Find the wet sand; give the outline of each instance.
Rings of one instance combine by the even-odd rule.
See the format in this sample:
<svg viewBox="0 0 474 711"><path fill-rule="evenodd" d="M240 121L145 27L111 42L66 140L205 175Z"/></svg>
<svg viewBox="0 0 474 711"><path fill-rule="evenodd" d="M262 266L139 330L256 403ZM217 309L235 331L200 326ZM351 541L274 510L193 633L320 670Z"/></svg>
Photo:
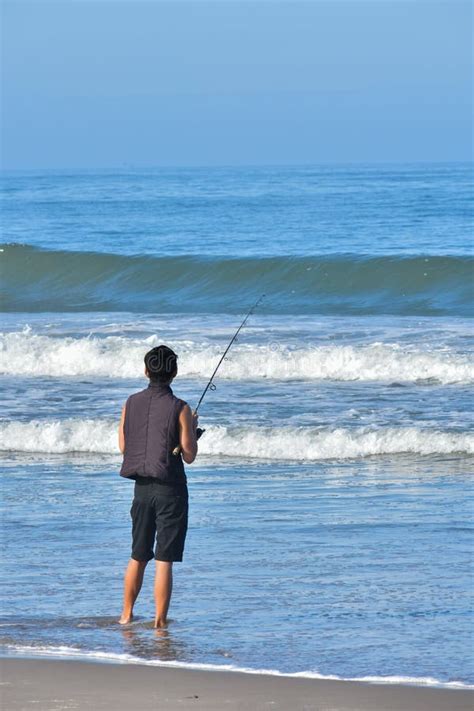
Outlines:
<svg viewBox="0 0 474 711"><path fill-rule="evenodd" d="M120 664L9 658L1 660L2 676L2 710L15 711L33 708L37 711L60 711L89 709L95 711L167 711L195 709L205 711L264 711L451 711L470 711L474 706L474 690L441 689L400 685L384 685L359 682L322 680L229 672L207 671Z"/></svg>

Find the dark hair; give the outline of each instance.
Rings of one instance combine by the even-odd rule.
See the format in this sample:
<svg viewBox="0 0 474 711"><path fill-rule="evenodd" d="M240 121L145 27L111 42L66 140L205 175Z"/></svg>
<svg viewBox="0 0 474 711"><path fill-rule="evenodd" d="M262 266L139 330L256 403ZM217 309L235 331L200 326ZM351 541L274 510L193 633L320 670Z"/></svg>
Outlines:
<svg viewBox="0 0 474 711"><path fill-rule="evenodd" d="M150 380L158 382L168 382L177 374L177 355L168 347L164 345L160 345L147 352L144 358L145 365L149 374Z"/></svg>

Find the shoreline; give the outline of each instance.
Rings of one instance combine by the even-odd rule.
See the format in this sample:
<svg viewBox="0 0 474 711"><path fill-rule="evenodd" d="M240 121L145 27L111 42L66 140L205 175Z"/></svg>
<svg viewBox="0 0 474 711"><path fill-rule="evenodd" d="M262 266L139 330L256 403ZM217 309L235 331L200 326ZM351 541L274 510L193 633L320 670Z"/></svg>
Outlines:
<svg viewBox="0 0 474 711"><path fill-rule="evenodd" d="M311 671L285 672L268 668L262 668L242 667L231 664L220 664L147 659L128 655L103 652L83 651L65 647L41 651L33 647L24 646L11 651L0 648L0 660L10 659L40 661L74 661L97 664L128 666L142 666L157 668L211 672L223 672L271 677L276 677L325 681L351 682L387 686L401 686L438 689L474 691L474 684L460 681L442 681L432 677L412 677L399 675L352 677L341 677L337 675L326 675Z"/></svg>
<svg viewBox="0 0 474 711"><path fill-rule="evenodd" d="M335 680L238 671L205 670L130 663L73 660L16 657L1 657L3 707L11 711L18 711L33 703L38 711L50 711L54 709L102 709L106 711L149 711L161 708L171 711L178 709L200 709L205 711L268 709L286 711L290 708L303 711L330 709L334 711L446 711L466 711L474 706L474 690L392 683L376 683L365 681Z"/></svg>

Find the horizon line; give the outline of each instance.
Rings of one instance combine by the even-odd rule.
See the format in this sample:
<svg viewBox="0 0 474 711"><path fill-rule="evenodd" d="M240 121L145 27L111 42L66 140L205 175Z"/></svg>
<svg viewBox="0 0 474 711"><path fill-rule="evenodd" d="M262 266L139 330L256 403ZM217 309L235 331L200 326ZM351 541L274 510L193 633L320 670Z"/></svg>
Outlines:
<svg viewBox="0 0 474 711"><path fill-rule="evenodd" d="M104 166L55 166L43 167L39 166L25 167L6 167L0 166L0 173L39 172L58 171L99 172L122 171L132 170L136 171L181 169L190 170L217 169L280 168L299 168L325 166L333 167L342 166L357 166L438 165L446 165L455 164L470 165L474 164L474 157L470 159L461 159L429 160L423 159L413 160L368 160L328 161L291 162L283 163L234 163L188 164L184 163L168 164L135 164L129 161L118 165Z"/></svg>

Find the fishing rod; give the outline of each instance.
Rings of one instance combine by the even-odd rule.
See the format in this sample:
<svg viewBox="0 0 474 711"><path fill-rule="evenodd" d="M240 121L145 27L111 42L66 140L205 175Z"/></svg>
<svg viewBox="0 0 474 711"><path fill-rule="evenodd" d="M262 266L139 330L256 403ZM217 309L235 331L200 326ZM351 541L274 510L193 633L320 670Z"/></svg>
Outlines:
<svg viewBox="0 0 474 711"><path fill-rule="evenodd" d="M215 376L221 364L224 360L231 347L236 340L239 333L244 326L250 316L254 311L265 296L263 293L248 312L227 346L208 382L202 394L194 411L194 414L197 414L199 408L208 390L215 390L216 386L213 382ZM197 428L197 440L204 433L205 429ZM173 449L173 455L178 455L182 448L178 446Z"/></svg>

